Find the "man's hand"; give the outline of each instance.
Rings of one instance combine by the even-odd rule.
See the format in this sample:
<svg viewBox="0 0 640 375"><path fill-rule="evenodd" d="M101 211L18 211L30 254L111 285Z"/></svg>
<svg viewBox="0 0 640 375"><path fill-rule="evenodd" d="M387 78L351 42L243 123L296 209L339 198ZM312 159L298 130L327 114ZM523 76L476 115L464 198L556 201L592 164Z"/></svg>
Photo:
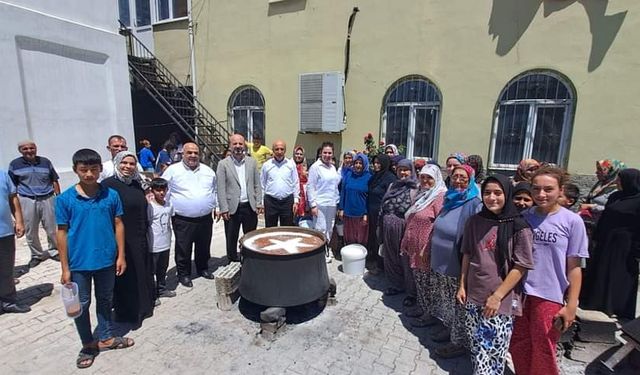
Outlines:
<svg viewBox="0 0 640 375"><path fill-rule="evenodd" d="M344 215L344 211L342 210L338 210L337 213L337 217L341 220L343 220Z"/></svg>
<svg viewBox="0 0 640 375"><path fill-rule="evenodd" d="M67 284L71 282L71 273L68 269L66 270L62 270L61 278L60 281L63 285Z"/></svg>
<svg viewBox="0 0 640 375"><path fill-rule="evenodd" d="M21 238L25 234L25 230L24 225L22 221L16 221L14 225L14 230L17 238Z"/></svg>
<svg viewBox="0 0 640 375"><path fill-rule="evenodd" d="M299 203L294 203L293 206L292 210L294 214L297 212L299 205Z"/></svg>
<svg viewBox="0 0 640 375"><path fill-rule="evenodd" d="M319 216L318 215L318 208L316 207L312 207L310 211L312 216L315 217Z"/></svg>
<svg viewBox="0 0 640 375"><path fill-rule="evenodd" d="M118 257L116 261L116 276L121 276L126 270L126 262L124 258L125 257Z"/></svg>
<svg viewBox="0 0 640 375"><path fill-rule="evenodd" d="M228 210L227 212L224 212L220 213L220 217L225 221L227 221L231 218L230 217Z"/></svg>
<svg viewBox="0 0 640 375"><path fill-rule="evenodd" d="M263 215L264 213L264 207L258 207L257 210L257 214L259 215Z"/></svg>

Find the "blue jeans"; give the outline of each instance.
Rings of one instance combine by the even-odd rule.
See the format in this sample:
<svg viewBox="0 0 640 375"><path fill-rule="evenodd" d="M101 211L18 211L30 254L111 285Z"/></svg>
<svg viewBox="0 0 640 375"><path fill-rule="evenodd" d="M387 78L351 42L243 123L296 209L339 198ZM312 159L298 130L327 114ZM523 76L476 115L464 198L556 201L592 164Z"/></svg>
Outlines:
<svg viewBox="0 0 640 375"><path fill-rule="evenodd" d="M96 312L98 323L96 330L98 339L102 341L112 337L112 321L111 316L113 292L115 280L115 265L113 265L102 269L91 271L71 271L71 280L78 284L79 297L82 308L82 313L79 317L75 318L75 324L83 345L89 344L95 341L92 333L89 310L91 299L92 278L95 285Z"/></svg>

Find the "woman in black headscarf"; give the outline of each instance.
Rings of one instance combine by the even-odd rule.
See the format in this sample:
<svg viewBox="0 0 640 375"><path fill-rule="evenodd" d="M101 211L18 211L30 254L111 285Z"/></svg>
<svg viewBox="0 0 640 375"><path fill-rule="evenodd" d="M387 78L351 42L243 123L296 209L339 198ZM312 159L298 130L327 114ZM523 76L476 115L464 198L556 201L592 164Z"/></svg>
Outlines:
<svg viewBox="0 0 640 375"><path fill-rule="evenodd" d="M115 190L118 194L122 202L124 213L122 217L125 229L125 256L127 267L125 273L120 276L116 277L113 301L116 321L132 323L139 327L144 319L153 315L153 311L155 299L155 290L152 267L152 258L148 247L147 234L149 224L147 214L147 202L144 191L142 178L137 170L137 159L134 153L129 151L121 151L114 158L115 175L103 181L103 185Z"/></svg>
<svg viewBox="0 0 640 375"><path fill-rule="evenodd" d="M521 315L522 306L518 287L527 270L533 268L533 257L532 252L533 232L514 204L511 198L512 185L506 176L494 175L485 179L481 188L483 207L481 212L473 216L467 221L463 237L462 250L463 256L460 283L456 298L466 308L466 320L465 324L470 342L471 360L474 374L502 374L513 328L513 315Z"/></svg>
<svg viewBox="0 0 640 375"><path fill-rule="evenodd" d="M629 168L620 171L618 175L618 191L610 195L604 210L598 222L594 233L595 247L592 258L588 260L580 301L583 308L602 311L608 314L629 319L635 319L636 302L638 283L638 258L640 258L640 173L638 169Z"/></svg>
<svg viewBox="0 0 640 375"><path fill-rule="evenodd" d="M368 183L367 212L368 210L369 227L368 231L367 260L369 272L378 273L381 266L381 260L378 254L378 250L380 245L376 234L379 218L379 213L382 200L391 183L395 181L396 177L390 170L390 157L384 154L379 154L373 158L373 175Z"/></svg>

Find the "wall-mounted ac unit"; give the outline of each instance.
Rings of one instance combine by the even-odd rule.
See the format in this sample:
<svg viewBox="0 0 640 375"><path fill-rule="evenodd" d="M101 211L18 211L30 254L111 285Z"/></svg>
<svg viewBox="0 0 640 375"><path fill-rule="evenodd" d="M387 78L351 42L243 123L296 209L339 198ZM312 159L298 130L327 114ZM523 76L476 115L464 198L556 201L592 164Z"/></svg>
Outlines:
<svg viewBox="0 0 640 375"><path fill-rule="evenodd" d="M339 132L345 129L344 116L344 75L340 72L325 72L323 73L315 73L301 74L299 78L300 94L300 103L299 132Z"/></svg>

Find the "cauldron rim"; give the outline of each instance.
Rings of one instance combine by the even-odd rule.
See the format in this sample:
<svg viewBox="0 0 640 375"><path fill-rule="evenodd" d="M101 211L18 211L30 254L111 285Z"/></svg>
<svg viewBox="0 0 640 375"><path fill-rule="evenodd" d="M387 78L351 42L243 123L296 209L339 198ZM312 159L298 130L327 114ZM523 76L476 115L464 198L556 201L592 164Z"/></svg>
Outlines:
<svg viewBox="0 0 640 375"><path fill-rule="evenodd" d="M321 251L324 252L327 245L327 241L322 232L313 229L294 226L277 226L279 227L260 228L243 235L239 241L243 257L270 259L290 259L311 256ZM322 245L319 245L317 249L315 249L298 253L286 254L275 254L251 249L247 246L243 245L246 241L255 236L271 232L285 232L296 232L303 233L315 236L323 241Z"/></svg>

